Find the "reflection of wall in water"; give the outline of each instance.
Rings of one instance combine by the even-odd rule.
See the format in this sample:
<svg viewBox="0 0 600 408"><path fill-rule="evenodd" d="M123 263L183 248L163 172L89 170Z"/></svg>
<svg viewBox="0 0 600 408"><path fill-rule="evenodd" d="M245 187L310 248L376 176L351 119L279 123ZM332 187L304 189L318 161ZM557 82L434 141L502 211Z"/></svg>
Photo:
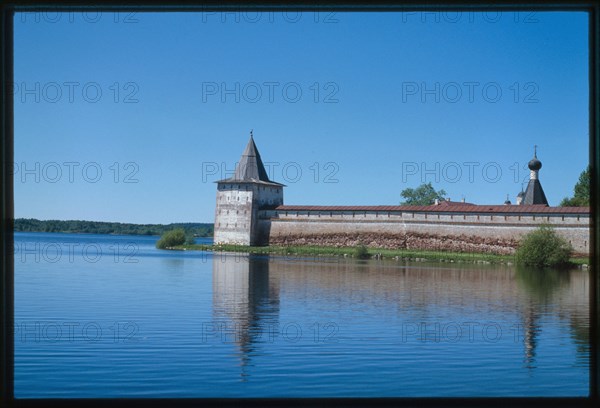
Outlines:
<svg viewBox="0 0 600 408"><path fill-rule="evenodd" d="M453 265L427 264L417 265L391 261L358 261L339 258L334 262L257 258L235 255L215 257L213 265L213 307L215 321L226 319L232 326L237 324L242 334L237 343L245 360L251 355L254 345L262 339L254 334L265 326L278 324L280 292L292 304L296 301L310 305L312 298L321 310L314 320L328 320L324 312L342 310L367 304L400 318L400 322L455 322L457 318L485 323L496 319L506 325L520 324L524 363L531 368L536 366L536 342L542 326L539 316L554 315L568 322L570 332L577 344L579 357L589 355L588 337L589 319L589 273L581 271L527 271L508 266Z"/></svg>
<svg viewBox="0 0 600 408"><path fill-rule="evenodd" d="M541 328L540 316L552 314L568 321L571 333L576 339L586 333L589 326L589 273L580 270L564 271L548 271L544 270L526 271L503 265L498 266L425 264L404 264L398 261L358 261L341 258L336 262L302 261L298 257L297 261L271 261L269 269L271 279L279 279L281 292L300 300L311 297L319 300L320 305L326 300L330 309L343 310L366 302L388 313L393 312L404 322L438 321L442 323L455 322L457 318L486 322L497 319L505 326L520 325L525 365L535 367L537 337ZM579 349L581 356L588 356L587 350Z"/></svg>
<svg viewBox="0 0 600 408"><path fill-rule="evenodd" d="M354 300L359 301L367 299L374 304L395 305L405 316L407 312L428 311L433 305L442 308L460 307L471 308L478 313L487 312L480 308L481 304L489 304L492 310L503 311L507 305L514 304L518 299L526 296L515 283L514 268L506 266L495 266L491 268L465 264L461 266L441 266L441 264L412 264L405 266L401 261L368 261L358 262L352 259L339 258L338 261L325 264L319 261L271 262L269 271L272 278L279 278L282 290L295 293L299 297L304 297L311 293L315 298L338 300L340 308Z"/></svg>
<svg viewBox="0 0 600 408"><path fill-rule="evenodd" d="M482 303L490 304L490 310L504 311L508 305L519 304L523 300L538 295L533 288L521 283L514 267L502 265L486 266L466 264L441 264L415 263L405 264L401 261L357 261L353 259L340 258L328 263L298 259L294 261L272 261L269 265L270 279L278 279L282 289L296 294L300 297L309 292L321 292L321 298L335 293L340 302L345 304L355 295L375 301L379 299L391 300L401 305L404 311L413 309L419 305L447 305L449 296L453 297L452 305L471 306L479 307ZM587 297L581 298L582 291L587 291L587 273L577 270L561 271L560 280L546 288L547 295L552 295L555 302L566 302L587 310L589 306ZM548 280L541 274L538 278L542 281ZM565 288L571 289L564 293Z"/></svg>
<svg viewBox="0 0 600 408"><path fill-rule="evenodd" d="M268 340L268 331L277 327L279 312L279 287L277 279L271 279L269 271L269 261L267 257L250 257L238 254L220 254L213 257L213 322L224 324L229 334L226 340L233 341L239 346L242 356L242 365L246 364L248 360L256 342Z"/></svg>

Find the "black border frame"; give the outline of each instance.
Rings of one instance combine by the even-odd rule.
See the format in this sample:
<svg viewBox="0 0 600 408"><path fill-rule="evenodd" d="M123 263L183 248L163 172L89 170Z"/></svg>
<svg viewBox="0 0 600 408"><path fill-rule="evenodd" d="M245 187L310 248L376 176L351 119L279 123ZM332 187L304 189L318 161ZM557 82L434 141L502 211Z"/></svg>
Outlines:
<svg viewBox="0 0 600 408"><path fill-rule="evenodd" d="M0 6L0 63L1 117L0 157L3 164L0 168L1 231L0 236L0 314L2 322L0 327L0 400L5 407L34 407L53 406L72 407L85 405L119 407L124 406L148 407L163 406L183 407L196 406L235 406L256 404L262 406L327 406L336 405L359 406L385 406L436 407L447 406L472 407L528 407L537 405L551 407L579 407L596 406L599 402L599 346L600 332L598 270L600 251L599 207L600 177L600 92L598 60L600 56L600 5L591 0L577 0L566 2L535 0L522 3L511 0L500 0L485 3L417 0L364 2L351 5L344 1L334 0L319 3L299 0L286 2L265 0L249 3L227 0L217 1L143 0L139 3L129 0L120 1L110 0L95 3L75 0L49 1L11 0ZM13 99L11 85L13 81L13 17L15 12L28 11L86 10L106 11L173 12L192 11L217 11L251 9L265 11L277 10L300 11L460 11L585 11L589 17L589 136L591 175L591 227L590 313L590 397L555 398L518 397L464 398L340 398L276 399L253 398L249 399L229 398L158 399L142 398L96 399L14 399L14 271L13 246L14 215L13 178L4 163L12 163L14 154Z"/></svg>

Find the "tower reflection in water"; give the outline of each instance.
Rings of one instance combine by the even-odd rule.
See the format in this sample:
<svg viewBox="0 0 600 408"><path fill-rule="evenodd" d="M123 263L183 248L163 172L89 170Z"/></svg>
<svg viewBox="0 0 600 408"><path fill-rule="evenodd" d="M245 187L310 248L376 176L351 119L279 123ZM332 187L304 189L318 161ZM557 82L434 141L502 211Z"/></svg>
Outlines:
<svg viewBox="0 0 600 408"><path fill-rule="evenodd" d="M475 265L450 266L418 264L402 265L392 262L343 260L327 264L317 261L290 262L283 259L237 254L215 254L213 261L213 321L220 325L221 338L234 345L240 361L242 379L247 378L253 357L275 352L270 344L277 335L281 336L282 316L289 316L291 310L306 321L335 321L340 328L338 353L348 353L351 358L359 349L360 339L369 338L370 342L364 344L364 350L370 350L381 341L374 355L390 353L390 357L415 354L415 347L434 356L440 344L421 340L415 335L406 342L401 341L401 326L419 327L423 324L430 328L439 323L472 321L484 326L486 322L502 322L505 331L503 349L520 348L523 368L536 369L540 364L539 345L544 336L553 336L552 331L559 321L567 322L570 334L577 347L577 364L587 365L589 354L589 301L585 294L589 293L589 274L582 271L557 271L496 266L482 267ZM326 345L322 343L307 344L304 350L304 360L310 360L312 353L323 358ZM397 328L395 337L388 338L379 332ZM470 346L483 351L490 343L480 342ZM508 335L517 325L519 329L517 338ZM467 335L460 337L460 342L469 343ZM276 358L300 358L283 354ZM446 343L450 353L452 343Z"/></svg>
<svg viewBox="0 0 600 408"><path fill-rule="evenodd" d="M236 343L239 353L242 379L247 376L247 368L251 363L251 357L257 350L256 345L262 342L266 343L272 340L278 331L279 319L279 285L277 279L270 279L269 270L269 258L242 254L228 254L223 253L215 255L213 262L213 320L219 327L221 339L226 342Z"/></svg>

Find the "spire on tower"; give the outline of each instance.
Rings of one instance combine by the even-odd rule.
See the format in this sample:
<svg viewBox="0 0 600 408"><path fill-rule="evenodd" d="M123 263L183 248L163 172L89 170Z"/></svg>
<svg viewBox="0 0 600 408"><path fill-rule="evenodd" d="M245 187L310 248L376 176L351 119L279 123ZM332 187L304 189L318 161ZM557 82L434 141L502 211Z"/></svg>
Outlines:
<svg viewBox="0 0 600 408"><path fill-rule="evenodd" d="M539 178L539 170L541 169L542 165L541 161L537 158L537 145L534 145L534 157L529 161L528 166L530 170L530 179L527 187L525 193L522 204L542 204L549 205L545 195L540 183Z"/></svg>
<svg viewBox="0 0 600 408"><path fill-rule="evenodd" d="M254 182L273 185L282 186L284 185L270 180L253 138L253 129L251 129L249 139L246 147L237 165L233 176L227 179L217 181L219 182Z"/></svg>

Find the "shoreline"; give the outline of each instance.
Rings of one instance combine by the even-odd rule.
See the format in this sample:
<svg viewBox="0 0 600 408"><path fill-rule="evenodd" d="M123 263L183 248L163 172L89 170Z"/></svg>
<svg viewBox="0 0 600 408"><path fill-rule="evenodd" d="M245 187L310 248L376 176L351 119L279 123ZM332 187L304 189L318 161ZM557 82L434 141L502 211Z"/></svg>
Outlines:
<svg viewBox="0 0 600 408"><path fill-rule="evenodd" d="M427 262L470 263L516 265L515 255L501 255L485 253L467 253L402 249L367 248L368 258L363 259L388 259L400 261ZM278 255L283 256L294 255L312 257L340 256L340 257L361 259L355 255L356 248L350 247L304 246L258 246L194 244L192 245L181 245L166 249L171 250L188 251L232 252L262 255ZM573 256L570 260L572 266L587 270L590 258Z"/></svg>

